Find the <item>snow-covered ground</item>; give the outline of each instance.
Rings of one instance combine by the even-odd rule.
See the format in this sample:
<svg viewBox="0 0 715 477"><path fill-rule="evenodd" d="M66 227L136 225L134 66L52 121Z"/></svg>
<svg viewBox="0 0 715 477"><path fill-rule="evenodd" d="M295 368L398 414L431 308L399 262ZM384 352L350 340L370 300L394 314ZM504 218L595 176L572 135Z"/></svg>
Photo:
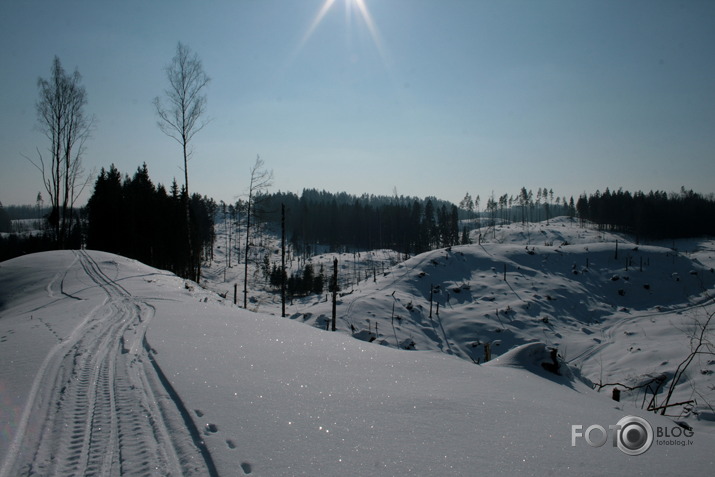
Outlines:
<svg viewBox="0 0 715 477"><path fill-rule="evenodd" d="M47 252L0 263L0 475L375 475L574 474L709 475L713 468L715 441L712 405L714 361L705 359L693 364L677 393L677 400L698 400L688 414L669 419L641 409L642 392L624 393L621 402L611 400L609 387L597 393L588 382L638 384L646 375L671 374L689 350L688 328L713 310L705 291L713 292L714 249L712 241L689 241L676 253L666 247L635 245L620 237L616 259L615 236L581 228L564 220L553 220L548 227L501 226L482 244L435 251L412 258L346 289L338 306L338 333L322 331L331 306L324 296L298 300L288 307L290 318L279 318L280 304L264 291L251 303L264 313L243 310L208 290L126 258L95 251ZM644 417L653 428L654 442L644 454L630 457L613 445L611 427L628 415ZM604 446L592 448L580 434L597 424L609 433ZM561 356L560 376L545 370L541 363L551 363L550 347L557 347ZM215 270L210 288L231 290ZM486 342L497 358L482 366ZM429 319L429 294L433 287L433 316ZM686 431L673 420L685 421L694 431ZM397 349L414 343L415 352ZM589 435L598 444L598 428Z"/></svg>
<svg viewBox="0 0 715 477"><path fill-rule="evenodd" d="M558 349L559 356L595 386L614 383L636 388L660 376L672 377L679 363L687 357L696 325L715 312L715 239L691 239L650 244L635 244L626 236L597 230L562 216L539 224L506 224L471 232L473 241L482 243L432 251L399 263L399 254L386 250L357 253L324 254L310 258L316 270L322 266L330 272L334 257L339 261L342 292L337 304L338 329L357 338L396 348L440 351L473 362L484 362L487 346L494 357L514 347L536 341ZM715 356L700 355L689 367L669 403L693 401L692 405L667 410L671 414L690 419L715 421ZM332 315L332 302L326 293L290 302L286 314L293 319L325 330ZM260 289L265 282L256 266L248 281L253 300L248 307L280 316L280 296ZM619 386L621 398L642 407L644 398L658 406L664 403L662 387L653 401L653 393ZM242 290L242 265L234 267L225 283L221 277L207 280L204 286L219 291L236 282ZM224 258L220 250L212 267L220 270ZM304 262L295 262L288 272L298 271ZM615 386L603 386L601 392L610 395ZM708 337L715 340L715 319ZM267 252L279 246L267 240Z"/></svg>

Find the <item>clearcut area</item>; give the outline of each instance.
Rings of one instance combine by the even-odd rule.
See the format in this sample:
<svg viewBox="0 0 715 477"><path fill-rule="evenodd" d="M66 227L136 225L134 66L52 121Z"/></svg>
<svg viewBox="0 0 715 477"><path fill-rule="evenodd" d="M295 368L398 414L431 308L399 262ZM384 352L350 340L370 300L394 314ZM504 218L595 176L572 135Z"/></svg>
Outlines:
<svg viewBox="0 0 715 477"><path fill-rule="evenodd" d="M2 476L57 475L472 475L479 473L502 475L706 474L712 469L715 435L704 406L682 420L645 411L633 396L616 403L607 392L593 390L593 377L587 378L593 357L638 337L621 331L640 328L636 322L612 321L604 311L593 335L575 323L579 307L608 310L597 293L610 294L609 282L600 290L580 291L538 266L546 260L566 269L565 275L572 276L571 259L556 252L518 255L514 245L484 244L431 252L403 263L342 298L339 308L342 332L325 332L315 313L307 320L246 311L194 283L116 255L92 251L45 252L0 263L0 452ZM493 280L494 301L529 297L542 308L534 317L512 300L516 316L502 315L502 331L495 332L496 315L476 314L466 329L503 336L520 326L526 331L496 346L489 364L475 364L453 318L446 316L487 301L450 298L440 309L441 324L433 314L434 344L414 332L415 350L402 350L390 340L431 324L424 304L426 275L450 281L449 289L468 283L458 294L475 293L477 278ZM656 432L678 433L678 439L656 439L644 454L630 457L612 444L612 434L601 447L593 447L572 429L599 425L607 430L626 416L644 417ZM371 313L380 316L379 334L372 342L354 337L348 323ZM490 256L495 260L511 257L512 274L500 287L491 266L484 266ZM664 333L648 337L667 355L680 356L683 344ZM558 341L542 332L527 334L532 321L542 328L545 309L561 337ZM559 374L548 371L554 344L575 350L558 359ZM593 275L610 252L589 246ZM575 310L562 325L552 305L567 302ZM426 316L411 318L406 294L413 293L412 304ZM675 290L664 305L679 310ZM392 312L402 315L398 326L388 329ZM634 363L662 365L641 355ZM384 305L398 299L398 312ZM604 373L619 373L606 361ZM687 439L678 421L692 429ZM550 290L533 290L539 280ZM464 269L456 275L448 264ZM553 293L552 300L533 298ZM620 324L609 332L608 323ZM592 295L593 302L578 301Z"/></svg>

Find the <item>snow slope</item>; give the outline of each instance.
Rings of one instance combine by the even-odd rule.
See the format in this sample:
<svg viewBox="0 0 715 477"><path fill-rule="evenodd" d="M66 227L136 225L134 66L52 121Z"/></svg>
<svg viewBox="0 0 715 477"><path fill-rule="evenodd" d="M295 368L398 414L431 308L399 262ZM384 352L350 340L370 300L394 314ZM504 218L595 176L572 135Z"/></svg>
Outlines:
<svg viewBox="0 0 715 477"><path fill-rule="evenodd" d="M357 337L391 347L441 351L473 362L484 362L487 345L493 357L517 346L536 341L558 348L559 356L578 370L585 379L595 384L621 383L633 388L658 376L671 377L682 360L688 355L695 322L703 322L715 309L712 298L715 294L715 243L711 240L680 241L681 251L665 246L631 244L625 237L581 227L563 217L538 226L506 225L484 233L486 243L437 250L422 254L397 265L375 281L362 281L355 290L341 295L337 306L338 328ZM715 418L711 405L715 402L715 360L701 356L689 369L670 402L698 401L680 416L712 423ZM314 298L288 310L292 319L323 328L332 311L329 301ZM631 392L620 386L622 398L640 406L644 397L643 389ZM660 388L655 402L662 403L663 393ZM605 386L602 392L610 394L613 386Z"/></svg>
<svg viewBox="0 0 715 477"><path fill-rule="evenodd" d="M293 320L241 310L187 281L121 257L99 252L66 252L36 254L0 263L0 475L305 475L472 475L477 473L511 475L707 474L712 470L715 436L708 427L695 420L693 437L655 443L642 456L628 456L614 446L592 447L579 437L572 446L572 425L613 425L626 415L644 416L655 429L680 430L672 421L593 391L564 366L560 376L547 372L540 364L551 360L544 344L532 343L516 347L484 367L435 350L409 352L354 339L347 333L328 333ZM402 278L412 277L426 262L405 263ZM456 351L463 353L461 345L444 341ZM421 281L413 281L414 289L424 292Z"/></svg>

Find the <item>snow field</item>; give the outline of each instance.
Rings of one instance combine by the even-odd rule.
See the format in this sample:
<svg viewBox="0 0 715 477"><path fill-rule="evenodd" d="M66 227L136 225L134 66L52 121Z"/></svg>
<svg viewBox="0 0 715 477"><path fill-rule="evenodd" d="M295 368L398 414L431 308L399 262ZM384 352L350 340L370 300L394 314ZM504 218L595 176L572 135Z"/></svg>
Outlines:
<svg viewBox="0 0 715 477"><path fill-rule="evenodd" d="M399 348L404 342L414 343L416 349L439 350L472 361L483 362L487 343L494 357L519 344L540 341L558 348L561 358L580 369L584 377L595 383L621 382L632 386L647 376L672 373L690 350L689 339L695 320L703 321L712 306L711 293L715 279L710 267L697 258L662 247L637 245L627 242L621 237L608 237L613 242L571 243L588 232L571 225L572 236L559 235L570 245L555 244L524 246L511 243L489 243L433 251L405 261L375 283L368 281L359 284L360 292L342 297L338 307L339 327L361 339L374 339L378 343ZM708 404L715 400L712 377L715 362L704 359L686 376L702 395L694 417L711 415ZM331 314L330 303L313 303L290 317L320 327ZM678 391L678 400L693 399L693 386L684 385ZM704 255L712 243L705 242L699 256ZM432 318L429 317L431 286L433 291ZM619 242L618 259L615 250L616 238ZM641 396L634 393L632 399L640 401ZM516 227L518 238L524 233Z"/></svg>
<svg viewBox="0 0 715 477"><path fill-rule="evenodd" d="M155 319L147 338L156 352L156 360L168 371L179 394L195 408L195 420L204 423L204 436L220 471L240 463L257 475L395 475L409 473L417 475L472 475L475 471L500 474L547 475L552 472L584 474L583 464L590 465L594 475L627 469L701 469L707 460L704 448L686 450L676 461L656 452L637 462L613 448L570 447L570 423L615 423L624 413L621 407L572 378L552 376L538 368L541 357L505 356L489 366L478 367L463 360L430 351L406 352L358 341L341 334L315 330L292 321L238 311L216 309L204 316L201 327L196 328L193 318L179 312L179 303L168 304L178 309ZM634 413L671 426L673 421L629 408L626 413ZM701 443L707 446L712 438L704 435Z"/></svg>
<svg viewBox="0 0 715 477"><path fill-rule="evenodd" d="M618 237L552 219L550 227L500 226L491 242L430 252L410 259L343 290L338 307L338 333L322 331L331 306L322 296L296 300L288 309L289 318L279 319L280 305L268 292L258 293L251 306L269 313L249 312L192 283L124 258L100 252L55 252L24 257L0 264L0 453L0 475L107 473L113 475L472 475L476 473L507 475L708 474L714 462L710 451L715 443L713 412L704 403L711 402L713 362L695 362L676 399L697 398L700 405L678 418L694 428L690 441L657 439L646 453L632 458L610 444L594 448L572 434L572 426L613 425L626 415L644 416L657 430L681 429L670 419L640 409L643 394L624 392L620 403L610 400L610 387L594 392L591 383L618 381L633 385L653 375L672 373L689 348L687 333L711 306L713 242L692 241L678 253L664 246L638 246ZM560 377L545 370L552 345L560 350ZM389 261L390 251L379 254L343 254L341 260L383 257ZM490 344L493 360L479 367L471 361L483 362L485 343ZM429 318L430 285L440 286L433 294L433 317ZM226 286L222 279L205 284L214 289ZM346 273L360 265L341 262ZM312 260L330 262L332 253ZM615 259L615 238L619 240L619 259ZM416 351L400 350L411 342ZM649 264L640 271L640 256ZM547 236L542 245L533 237Z"/></svg>

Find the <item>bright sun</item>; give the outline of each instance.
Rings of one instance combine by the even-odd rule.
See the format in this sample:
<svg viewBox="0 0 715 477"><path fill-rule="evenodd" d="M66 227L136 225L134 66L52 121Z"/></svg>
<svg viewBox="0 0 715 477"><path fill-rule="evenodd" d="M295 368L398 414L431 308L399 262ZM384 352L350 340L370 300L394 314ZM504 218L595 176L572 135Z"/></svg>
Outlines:
<svg viewBox="0 0 715 477"><path fill-rule="evenodd" d="M344 6L346 10L346 15L349 21L353 11L357 11L368 29L372 39L384 62L385 62L385 55L379 33L366 4L364 0L344 0ZM327 13L337 0L326 0L314 18L299 44L297 51L300 51L310 38L320 24Z"/></svg>

